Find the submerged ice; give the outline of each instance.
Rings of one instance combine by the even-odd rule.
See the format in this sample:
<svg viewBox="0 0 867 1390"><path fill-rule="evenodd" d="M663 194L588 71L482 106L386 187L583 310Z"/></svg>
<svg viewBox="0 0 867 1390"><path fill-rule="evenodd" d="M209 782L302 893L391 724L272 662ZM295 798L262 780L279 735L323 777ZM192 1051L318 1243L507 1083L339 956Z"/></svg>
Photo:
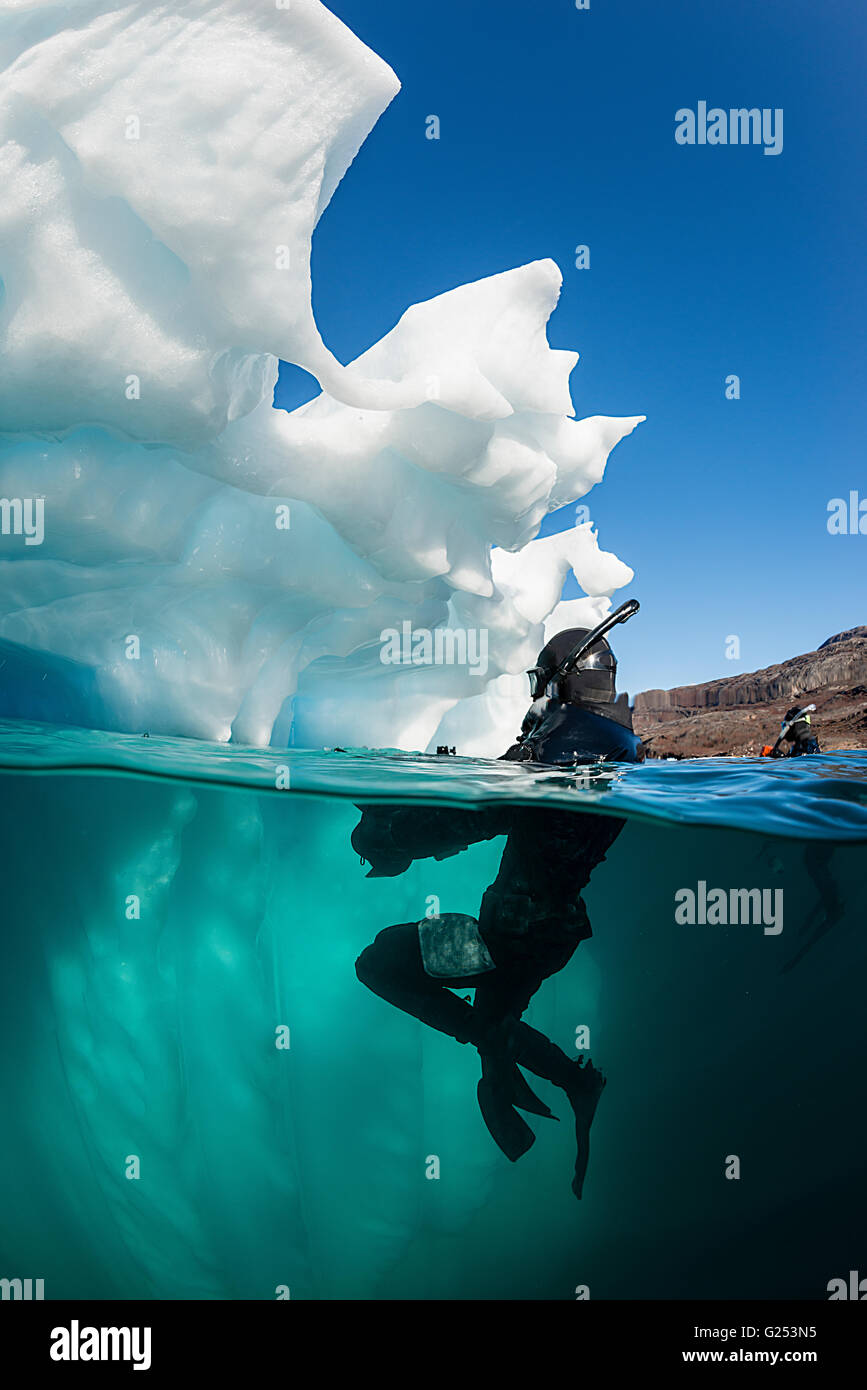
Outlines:
<svg viewBox="0 0 867 1390"><path fill-rule="evenodd" d="M573 1298L580 1283L596 1298L820 1297L863 1226L865 1119L853 1099L852 1068L864 1054L864 939L857 910L863 901L864 771L840 757L775 765L763 798L757 764L651 764L632 770L634 812L584 894L594 934L532 1000L528 1021L566 1049L584 1028L609 1081L594 1129L588 1189L579 1205L570 1192L575 1143L558 1093L539 1083L561 1123L541 1122L535 1148L512 1165L491 1140L476 1107L479 1056L362 989L352 963L381 927L422 917L434 896L444 912L474 912L501 864L502 838L442 860L418 860L401 876L367 879L350 842L360 800L386 793L422 796L434 772L439 798L469 809L480 790L459 760L301 752L285 754L299 785L342 795L285 795L265 779L273 754L215 749L200 743L61 731L60 740L83 769L112 748L158 776L54 774L42 730L22 731L17 773L0 770L5 916L0 983L0 1075L5 1141L0 1147L0 1276L44 1277L46 1298L249 1298L436 1298ZM677 892L700 876L710 884L786 885L784 931L674 921ZM509 764L476 768L489 803L533 796L531 787L496 789ZM804 1162L805 1096L816 1113L822 1163ZM745 1160L735 1226L724 1157L735 1151ZM608 795L603 772L595 789L573 789L572 801L584 810ZM822 931L832 882L846 911L831 931ZM793 1045L807 1018L823 1045L813 1056ZM797 840L799 803L825 842ZM681 826L652 823L660 798ZM218 784L240 765L248 765L242 788ZM756 1258L744 1259L744 1231L757 1231ZM781 976L781 969L811 940L809 957ZM846 780L852 800L827 795ZM611 781L617 811L631 808Z"/></svg>
<svg viewBox="0 0 867 1390"><path fill-rule="evenodd" d="M394 329L352 364L339 364L320 338L311 309L310 246L314 227L371 128L400 88L393 71L316 0L252 8L239 0L187 0L172 7L84 0L74 7L15 2L0 9L0 285L0 649L5 671L0 712L122 730L170 733L251 744L432 746L458 742L467 754L497 754L511 738L526 700L523 678L553 623L591 623L632 575L627 566L600 547L590 523L536 540L545 514L583 497L602 477L610 451L643 417L574 419L568 379L578 355L549 348L545 328L559 296L561 273L546 259L466 285L409 308ZM386 634L406 626L422 637L446 630L485 646L486 662L388 659ZM270 404L280 357L315 375L322 394L290 414ZM15 525L14 505L38 499L44 505L44 540L33 546ZM555 612L570 571L586 596Z"/></svg>

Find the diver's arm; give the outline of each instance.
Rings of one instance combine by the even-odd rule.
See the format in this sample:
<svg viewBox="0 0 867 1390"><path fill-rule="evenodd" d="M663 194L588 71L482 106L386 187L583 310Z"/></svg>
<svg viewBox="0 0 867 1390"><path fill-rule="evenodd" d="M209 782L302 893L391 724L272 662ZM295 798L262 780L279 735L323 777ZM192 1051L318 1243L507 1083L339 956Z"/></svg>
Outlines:
<svg viewBox="0 0 867 1390"><path fill-rule="evenodd" d="M371 867L368 877L395 876L405 871L413 860L432 857L438 860L456 855L471 845L508 832L508 812L500 807L481 810L459 810L449 807L374 805L361 808L362 818L352 833L351 842L354 849Z"/></svg>
<svg viewBox="0 0 867 1390"><path fill-rule="evenodd" d="M351 845L363 862L371 865L367 877L396 876L405 871L412 861L412 856L403 851L395 842L392 831L393 808L385 806L362 807L362 817L351 834Z"/></svg>
<svg viewBox="0 0 867 1390"><path fill-rule="evenodd" d="M549 702L546 697L541 697L533 702L523 718L521 728L514 742L498 760L521 761L526 758L526 753L523 747L525 741L541 722Z"/></svg>

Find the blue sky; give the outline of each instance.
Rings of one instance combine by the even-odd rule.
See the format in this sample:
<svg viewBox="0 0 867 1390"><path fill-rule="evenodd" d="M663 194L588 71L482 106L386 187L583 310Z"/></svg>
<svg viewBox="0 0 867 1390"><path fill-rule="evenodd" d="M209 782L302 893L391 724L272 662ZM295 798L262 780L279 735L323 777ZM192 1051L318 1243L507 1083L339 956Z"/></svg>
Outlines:
<svg viewBox="0 0 867 1390"><path fill-rule="evenodd" d="M865 136L863 59L867 20L855 0L729 0L720 6L681 0L591 0L590 11L577 11L573 0L448 0L416 5L403 0L330 0L329 7L393 66L403 85L336 193L314 237L314 307L324 339L341 360L349 361L390 329L408 305L469 281L550 255L564 271L564 293L549 326L550 343L582 353L571 383L577 414L646 414L647 422L613 452L605 482L586 499L603 544L633 566L643 613L617 635L622 687L632 692L749 671L814 647L836 631L867 621L867 535L830 536L827 503L856 489L867 500L864 436ZM752 146L678 146L674 112L702 101L710 106L784 109L784 147L777 157ZM309 379L295 369L282 375L277 400L290 406L310 396ZM741 400L725 400L725 378L733 372L741 378ZM576 245L590 245L591 269L575 269ZM441 140L424 138L429 114L441 117ZM545 530L573 524L572 510L549 518ZM725 657L729 634L740 638L741 660Z"/></svg>

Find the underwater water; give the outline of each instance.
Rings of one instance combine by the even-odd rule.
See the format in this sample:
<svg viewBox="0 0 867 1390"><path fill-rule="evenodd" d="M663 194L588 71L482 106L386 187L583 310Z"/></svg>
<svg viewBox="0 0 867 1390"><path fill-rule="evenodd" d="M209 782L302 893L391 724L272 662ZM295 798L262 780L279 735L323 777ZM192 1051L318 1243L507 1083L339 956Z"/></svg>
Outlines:
<svg viewBox="0 0 867 1390"><path fill-rule="evenodd" d="M282 752L17 723L0 726L3 919L0 982L0 1276L44 1278L46 1298L293 1298L573 1298L581 1285L595 1298L825 1298L827 1281L863 1264L865 1229L865 844L867 840L867 754L838 754L776 763L720 759L567 772L380 751ZM575 1056L580 1029L589 1028L591 1057L609 1079L593 1125L591 1158L582 1202L570 1193L575 1138L561 1092L537 1083L562 1123L531 1117L538 1142L516 1165L495 1148L476 1107L479 1054L392 1008L356 980L354 959L385 925L422 919L429 910L475 914L503 854L502 837L441 861L418 860L399 878L368 879L349 841L363 802L487 807L498 802L622 816L627 823L583 893L594 933L532 1000L526 1019ZM678 892L768 889L775 924L689 925L675 919Z"/></svg>

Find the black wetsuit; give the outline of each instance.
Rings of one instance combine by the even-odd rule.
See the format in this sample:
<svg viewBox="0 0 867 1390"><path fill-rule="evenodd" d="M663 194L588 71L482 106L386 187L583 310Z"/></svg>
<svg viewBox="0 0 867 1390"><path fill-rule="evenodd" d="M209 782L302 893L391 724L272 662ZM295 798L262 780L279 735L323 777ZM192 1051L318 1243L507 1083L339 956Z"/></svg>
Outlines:
<svg viewBox="0 0 867 1390"><path fill-rule="evenodd" d="M785 715L782 733L772 751L773 757L795 757L821 753L820 745L811 727L810 710L799 711L794 708ZM787 742L790 746L787 753L782 747Z"/></svg>
<svg viewBox="0 0 867 1390"><path fill-rule="evenodd" d="M566 1093L575 1117L576 1157L572 1191L580 1199L589 1155L589 1130L605 1080L588 1059L575 1059L521 1018L541 982L562 969L591 930L581 892L623 827L623 819L545 807L497 807L477 811L446 808L380 807L365 808L351 841L376 876L400 874L414 858L445 858L477 842L505 835L507 840L497 877L484 894L478 919L455 913L388 927L360 955L355 965L359 979L376 994L430 1026L479 1049L482 1071L477 1094L484 1122L498 1146L513 1161L526 1152L536 1137L518 1110L549 1117L552 1111L530 1088L519 1067L552 1082ZM504 755L506 759L566 767L606 760L639 761L641 752L627 708L604 710L542 699L531 706L516 744ZM476 989L473 1004L452 992L452 987Z"/></svg>
<svg viewBox="0 0 867 1390"><path fill-rule="evenodd" d="M424 1022L460 1040L482 1047L491 1029L505 1019L518 1020L543 981L564 967L580 942L592 934L581 893L626 822L619 818L550 808L497 806L476 811L417 807L377 807L366 809L351 839L356 851L371 864L371 876L399 874L416 858L450 856L475 843L506 834L507 841L497 878L484 894L476 927L494 968L463 970L460 950L456 951L454 973L433 977L425 967L417 921L382 930L356 962L358 976L371 990ZM585 764L601 757L632 762L640 759L640 742L632 732L628 709L618 705L615 718L607 718L598 706L584 709L541 701L528 714L517 743L504 755L506 760L554 763L561 754L573 767L581 754ZM541 1035L521 1024L524 1052L517 1060L552 1081L563 1075L563 1062L575 1063ZM442 986L475 986L475 1004L471 1006Z"/></svg>
<svg viewBox="0 0 867 1390"><path fill-rule="evenodd" d="M821 751L819 743L816 737L812 735L810 737L797 739L793 743L788 757L793 757L820 753Z"/></svg>
<svg viewBox="0 0 867 1390"><path fill-rule="evenodd" d="M382 930L357 961L358 977L375 992L426 1023L465 1042L481 1043L490 1025L509 1017L519 1019L543 981L565 967L579 943L592 934L581 892L625 824L622 819L560 810L526 807L475 811L415 808L367 810L353 835L353 847L370 862L373 873L401 872L412 857L447 857L471 844L506 834L507 840L496 881L484 892L477 927L495 968L465 975L456 959L455 973L433 979L425 969L416 921ZM442 986L476 986L475 1006L470 1006ZM385 855L377 854L384 837Z"/></svg>
<svg viewBox="0 0 867 1390"><path fill-rule="evenodd" d="M819 754L821 750L818 739L811 733L805 736L799 737L791 741L791 745L787 753L781 746L771 754L777 758L794 757L815 754Z"/></svg>

